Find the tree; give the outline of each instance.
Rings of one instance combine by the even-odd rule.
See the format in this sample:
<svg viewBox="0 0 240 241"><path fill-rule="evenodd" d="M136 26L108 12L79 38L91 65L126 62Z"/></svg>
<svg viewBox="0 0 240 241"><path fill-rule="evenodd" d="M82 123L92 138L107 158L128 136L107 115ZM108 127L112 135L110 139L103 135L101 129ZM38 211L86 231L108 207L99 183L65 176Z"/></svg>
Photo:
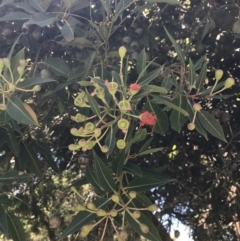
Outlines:
<svg viewBox="0 0 240 241"><path fill-rule="evenodd" d="M194 240L235 240L239 234L238 201L238 134L237 85L232 88L238 75L236 65L237 53L233 51L237 46L239 23L234 17L238 15L238 1L221 2L203 1L148 0L146 4L141 1L89 1L45 0L41 1L1 1L2 36L1 41L2 50L0 62L1 72L1 94L3 101L0 106L1 134L0 181L1 185L0 200L0 229L4 235L15 240L79 240L88 234L88 240L127 240L136 240L143 236L150 240L172 240L168 235L172 216L177 218L192 228ZM163 225L162 219L164 214L169 214L169 225Z"/></svg>

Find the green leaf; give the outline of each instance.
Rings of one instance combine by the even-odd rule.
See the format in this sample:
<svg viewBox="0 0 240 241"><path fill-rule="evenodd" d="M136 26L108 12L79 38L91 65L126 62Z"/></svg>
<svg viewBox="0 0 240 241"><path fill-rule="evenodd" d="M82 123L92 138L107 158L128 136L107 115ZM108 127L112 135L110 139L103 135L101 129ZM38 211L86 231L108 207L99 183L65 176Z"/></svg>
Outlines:
<svg viewBox="0 0 240 241"><path fill-rule="evenodd" d="M7 108L7 112L12 118L21 123L29 125L36 125L36 123L32 118L29 113L28 113L23 105L23 104L20 98L16 96L11 96L9 100L8 98Z"/></svg>
<svg viewBox="0 0 240 241"><path fill-rule="evenodd" d="M86 176L87 180L90 184L96 188L101 189L102 189L99 185L97 178L97 176L96 172L93 172L93 171L89 163L88 163L86 167Z"/></svg>
<svg viewBox="0 0 240 241"><path fill-rule="evenodd" d="M53 13L51 13L39 12L35 14L29 19L28 24L35 24L41 27L48 26L46 25L51 25L57 18L57 14Z"/></svg>
<svg viewBox="0 0 240 241"><path fill-rule="evenodd" d="M162 94L167 94L168 92L166 89L166 88L153 85L146 85L145 87L144 85L142 89L147 90L148 90L152 93L156 93L155 92Z"/></svg>
<svg viewBox="0 0 240 241"><path fill-rule="evenodd" d="M152 204L152 201L144 194L140 192L138 192L136 198L137 202L141 204L139 205L143 205L141 206L144 207L148 206Z"/></svg>
<svg viewBox="0 0 240 241"><path fill-rule="evenodd" d="M179 0L146 0L146 2L155 3L164 3L178 5L180 4Z"/></svg>
<svg viewBox="0 0 240 241"><path fill-rule="evenodd" d="M108 157L111 154L114 149L116 143L116 139L115 134L116 131L114 131L114 127L112 126L111 125L107 134L106 133L105 141L105 145L108 146L109 149L107 153Z"/></svg>
<svg viewBox="0 0 240 241"><path fill-rule="evenodd" d="M93 152L94 157L94 161L97 175L98 183L106 192L113 192L117 189L116 188L115 182L111 174L105 165L95 152Z"/></svg>
<svg viewBox="0 0 240 241"><path fill-rule="evenodd" d="M195 80L196 82L196 78L195 69L193 63L191 59L189 59L189 63L188 74L188 80L190 85L190 89L192 89L192 85L193 87Z"/></svg>
<svg viewBox="0 0 240 241"><path fill-rule="evenodd" d="M151 82L153 80L157 77L158 77L159 73L162 71L162 67L159 68L154 70L142 77L140 76L139 75L140 79L139 77L137 81L136 81L140 86L144 86Z"/></svg>
<svg viewBox="0 0 240 241"><path fill-rule="evenodd" d="M45 12L45 9L43 8L41 2L42 4L42 1L36 0L28 0L28 3L35 9L40 12Z"/></svg>
<svg viewBox="0 0 240 241"><path fill-rule="evenodd" d="M45 63L56 76L61 76L68 77L70 73L70 69L66 63L61 59L56 58L52 57L49 58L44 60L44 65Z"/></svg>
<svg viewBox="0 0 240 241"><path fill-rule="evenodd" d="M196 71L197 70L201 68L203 63L204 63L206 59L206 55L205 55L201 57L194 63L194 67Z"/></svg>
<svg viewBox="0 0 240 241"><path fill-rule="evenodd" d="M170 117L170 122L173 129L180 133L183 125L186 122L187 118L186 116L185 116L180 112L176 110L172 110ZM187 108L187 101L185 96L180 94L175 98L173 99L173 103L179 107L180 108L186 110Z"/></svg>
<svg viewBox="0 0 240 241"><path fill-rule="evenodd" d="M126 158L125 154L125 150L122 150L113 161L112 166L113 170L118 178L119 177L120 177L122 173L122 171Z"/></svg>
<svg viewBox="0 0 240 241"><path fill-rule="evenodd" d="M126 219L128 222L137 233L149 240L154 241L162 241L161 237L160 237L158 232L155 226L151 220L142 212L141 211L141 215L137 220L137 222L127 211L125 214ZM147 233L143 233L140 228L139 222L146 225L149 228L149 232Z"/></svg>
<svg viewBox="0 0 240 241"><path fill-rule="evenodd" d="M128 162L128 163L123 166L123 171L124 171L133 175L142 177L142 172L139 166L136 164Z"/></svg>
<svg viewBox="0 0 240 241"><path fill-rule="evenodd" d="M146 138L147 134L147 130L148 129L145 128L141 129L135 133L134 138L130 139L127 143L125 150L125 152L130 148L132 144L138 142L142 141Z"/></svg>
<svg viewBox="0 0 240 241"><path fill-rule="evenodd" d="M94 98L95 97L90 96L89 92L88 91L84 92L86 93L90 107L91 107L91 109L95 115L97 115L101 120L101 115L99 106L97 102Z"/></svg>
<svg viewBox="0 0 240 241"><path fill-rule="evenodd" d="M177 53L179 59L182 66L183 67L185 68L185 57L183 52L180 46L173 38L164 26L165 31L173 45L175 50Z"/></svg>
<svg viewBox="0 0 240 241"><path fill-rule="evenodd" d="M19 156L19 146L17 141L16 136L13 129L12 128L8 128L8 131L7 144L9 148L16 158L17 157Z"/></svg>
<svg viewBox="0 0 240 241"><path fill-rule="evenodd" d="M85 71L83 79L84 78L88 77L89 72L92 66L94 60L96 56L96 52L95 51L91 54L90 54L85 63L84 67L84 71Z"/></svg>
<svg viewBox="0 0 240 241"><path fill-rule="evenodd" d="M152 95L154 99L153 98L153 102L159 104L163 104L169 107L170 108L174 109L180 112L185 116L188 116L188 113L184 110L180 108L174 104L173 105L172 101L162 96L160 96Z"/></svg>
<svg viewBox="0 0 240 241"><path fill-rule="evenodd" d="M7 216L9 231L10 235L13 240L14 241L26 241L27 239L23 226L23 225L19 218L12 213L8 211Z"/></svg>
<svg viewBox="0 0 240 241"><path fill-rule="evenodd" d="M153 137L150 138L144 142L139 151L140 152L142 152L148 149L149 148L151 143L153 139Z"/></svg>
<svg viewBox="0 0 240 241"><path fill-rule="evenodd" d="M103 7L105 11L109 14L110 8L110 6L109 1L104 0L100 0Z"/></svg>
<svg viewBox="0 0 240 241"><path fill-rule="evenodd" d="M176 181L175 179L170 179L164 178L160 179L147 177L138 177L129 183L129 184L124 188L129 191L133 190L138 192L142 192L147 191L153 188L159 187L171 182Z"/></svg>
<svg viewBox="0 0 240 241"><path fill-rule="evenodd" d="M157 121L155 127L154 125L153 131L160 134L164 134L168 129L169 127L169 123L168 119L166 115L159 106L150 102L149 101L145 107L146 110L148 110L153 113L157 117Z"/></svg>
<svg viewBox="0 0 240 241"><path fill-rule="evenodd" d="M73 40L74 40L74 30L77 22L75 18L71 16L68 16L65 20L65 22L61 29L61 32L64 38L67 42L69 42Z"/></svg>
<svg viewBox="0 0 240 241"><path fill-rule="evenodd" d="M9 12L11 13L7 14L4 16L0 18L0 21L10 21L23 20L27 20L32 16L28 14L23 12Z"/></svg>
<svg viewBox="0 0 240 241"><path fill-rule="evenodd" d="M16 158L15 159L15 167L13 167L17 170L21 171L25 171L27 167L28 159L27 150L26 152L25 145L21 143L20 146L20 152L18 157Z"/></svg>
<svg viewBox="0 0 240 241"><path fill-rule="evenodd" d="M15 56L11 58L11 69L13 76L14 81L16 81L18 79L19 75L17 71L17 67L19 66L19 60L21 59L25 59L25 48L22 48Z"/></svg>
<svg viewBox="0 0 240 241"><path fill-rule="evenodd" d="M145 151L139 153L138 152L136 156L140 156L150 154L163 150L163 147L159 147L161 148L155 148L149 149Z"/></svg>
<svg viewBox="0 0 240 241"><path fill-rule="evenodd" d="M202 110L198 112L197 115L201 124L210 134L219 139L225 142L227 142L225 138L225 136L222 127L219 123L215 118L215 117L206 111Z"/></svg>
<svg viewBox="0 0 240 241"><path fill-rule="evenodd" d="M141 169L144 176L148 176L156 178L165 178L167 177L160 173L163 171L160 170L159 172L158 169L146 168L142 167Z"/></svg>
<svg viewBox="0 0 240 241"><path fill-rule="evenodd" d="M201 41L202 43L202 41L207 34L208 34L210 27L210 21L209 20L207 21L202 34L200 42Z"/></svg>
<svg viewBox="0 0 240 241"><path fill-rule="evenodd" d="M136 67L138 75L139 75L138 78L139 79L145 75L146 71L145 69L146 65L146 55L145 48L144 48L139 55L137 61Z"/></svg>
<svg viewBox="0 0 240 241"><path fill-rule="evenodd" d="M18 82L17 87L20 88L24 88L37 85L40 84L52 82L55 82L56 80L48 78L34 77L32 78L31 78L24 80L20 82Z"/></svg>
<svg viewBox="0 0 240 241"><path fill-rule="evenodd" d="M64 238L71 234L75 233L75 232L80 230L81 227L87 224L93 220L97 217L96 213L92 213L87 211L80 211L73 219L68 226L64 231L61 238ZM105 210L107 208L109 200L105 198L101 198L99 199L93 201L93 202L98 209L103 209Z"/></svg>
<svg viewBox="0 0 240 241"><path fill-rule="evenodd" d="M119 16L125 9L126 11L126 9L132 2L132 0L120 0L115 10L116 14L116 16Z"/></svg>
<svg viewBox="0 0 240 241"><path fill-rule="evenodd" d="M2 7L6 5L14 2L14 0L2 0L1 5L0 3L0 7Z"/></svg>
<svg viewBox="0 0 240 241"><path fill-rule="evenodd" d="M7 237L8 235L8 225L7 218L6 214L2 205L0 203L0 234L1 232Z"/></svg>
<svg viewBox="0 0 240 241"><path fill-rule="evenodd" d="M15 170L10 170L12 171L9 171L5 173L1 176L0 177L0 183L2 183L8 185L14 184L16 182L18 183L27 181L31 177L30 175L25 173L23 174L22 175L21 171L19 175L19 171Z"/></svg>
<svg viewBox="0 0 240 241"><path fill-rule="evenodd" d="M207 65L206 61L205 61L202 67L199 75L197 79L196 87L198 92L199 92L205 82L207 73Z"/></svg>
<svg viewBox="0 0 240 241"><path fill-rule="evenodd" d="M77 180L73 181L74 182L70 185L74 187L79 187L86 184L90 183L87 177L87 173L86 176L84 176ZM99 188L98 186L97 188Z"/></svg>

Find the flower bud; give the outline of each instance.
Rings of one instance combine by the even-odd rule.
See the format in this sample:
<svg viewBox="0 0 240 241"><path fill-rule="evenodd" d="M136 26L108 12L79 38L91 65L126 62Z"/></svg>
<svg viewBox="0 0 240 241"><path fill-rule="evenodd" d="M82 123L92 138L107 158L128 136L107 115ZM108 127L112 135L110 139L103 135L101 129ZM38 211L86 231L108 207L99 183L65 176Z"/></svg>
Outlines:
<svg viewBox="0 0 240 241"><path fill-rule="evenodd" d="M187 126L188 130L192 131L193 130L195 129L195 124L193 123L189 123Z"/></svg>
<svg viewBox="0 0 240 241"><path fill-rule="evenodd" d="M107 212L106 211L102 209L99 209L96 211L96 215L100 217L103 217L107 215Z"/></svg>
<svg viewBox="0 0 240 241"><path fill-rule="evenodd" d="M77 136L75 137L81 136L77 128L72 128L71 127L70 132L73 136Z"/></svg>
<svg viewBox="0 0 240 241"><path fill-rule="evenodd" d="M119 48L119 55L122 60L125 56L127 51L126 47L122 46Z"/></svg>
<svg viewBox="0 0 240 241"><path fill-rule="evenodd" d="M129 102L124 100L122 101L120 101L119 104L119 108L122 113L124 113L130 110L131 110L131 106Z"/></svg>
<svg viewBox="0 0 240 241"><path fill-rule="evenodd" d="M140 211L136 210L138 211L134 211L133 214L132 214L135 219L138 219L141 215Z"/></svg>
<svg viewBox="0 0 240 241"><path fill-rule="evenodd" d="M193 110L196 112L200 111L202 108L200 104L199 103L195 103L193 106Z"/></svg>
<svg viewBox="0 0 240 241"><path fill-rule="evenodd" d="M128 129L129 125L129 121L125 119L120 119L118 122L118 128L122 130L124 129Z"/></svg>
<svg viewBox="0 0 240 241"><path fill-rule="evenodd" d="M70 144L68 147L69 150L71 151L75 151L80 149L80 145L76 144Z"/></svg>
<svg viewBox="0 0 240 241"><path fill-rule="evenodd" d="M119 198L118 194L113 194L111 197L112 201L116 203L119 203Z"/></svg>
<svg viewBox="0 0 240 241"><path fill-rule="evenodd" d="M96 142L97 141L87 141L85 145L85 147L89 150L90 150L95 146Z"/></svg>
<svg viewBox="0 0 240 241"><path fill-rule="evenodd" d="M94 131L95 127L95 125L91 122L89 122L85 124L85 129L87 132L88 133L92 133Z"/></svg>
<svg viewBox="0 0 240 241"><path fill-rule="evenodd" d="M37 92L41 90L41 86L39 85L35 85L32 89L33 92Z"/></svg>
<svg viewBox="0 0 240 241"><path fill-rule="evenodd" d="M109 151L109 147L105 145L101 147L101 151L104 153L107 153Z"/></svg>
<svg viewBox="0 0 240 241"><path fill-rule="evenodd" d="M137 194L135 191L130 191L129 195L131 199L132 199L136 198Z"/></svg>
<svg viewBox="0 0 240 241"><path fill-rule="evenodd" d="M20 66L18 66L17 69L17 71L20 77L22 77L22 76L24 73L24 68Z"/></svg>
<svg viewBox="0 0 240 241"><path fill-rule="evenodd" d="M140 224L140 228L143 233L148 233L149 231L148 225L147 227L145 224Z"/></svg>
<svg viewBox="0 0 240 241"><path fill-rule="evenodd" d="M2 58L0 58L0 73L1 73L4 66L4 62Z"/></svg>
<svg viewBox="0 0 240 241"><path fill-rule="evenodd" d="M111 95L114 96L116 93L118 89L118 84L115 82L109 82L107 85L108 90Z"/></svg>
<svg viewBox="0 0 240 241"><path fill-rule="evenodd" d="M80 147L81 148L86 146L86 140L84 139L80 139L78 142L78 143Z"/></svg>
<svg viewBox="0 0 240 241"><path fill-rule="evenodd" d="M20 59L19 62L20 65L24 70L26 66L26 60L24 59Z"/></svg>
<svg viewBox="0 0 240 241"><path fill-rule="evenodd" d="M155 204L151 204L153 205L148 206L148 210L152 212L154 212L158 210L158 206Z"/></svg>
<svg viewBox="0 0 240 241"><path fill-rule="evenodd" d="M46 69L42 69L40 73L40 76L43 78L51 78L52 74L50 70Z"/></svg>
<svg viewBox="0 0 240 241"><path fill-rule="evenodd" d="M95 89L96 96L100 99L104 99L105 98L105 94L104 89L105 88L99 87Z"/></svg>
<svg viewBox="0 0 240 241"><path fill-rule="evenodd" d="M94 137L96 138L100 137L102 132L101 128L96 128L94 131Z"/></svg>
<svg viewBox="0 0 240 241"><path fill-rule="evenodd" d="M116 209L113 209L109 212L110 216L115 217L116 217L118 213Z"/></svg>
<svg viewBox="0 0 240 241"><path fill-rule="evenodd" d="M219 69L215 71L215 77L217 83L222 77L223 75L223 70Z"/></svg>
<svg viewBox="0 0 240 241"><path fill-rule="evenodd" d="M235 82L233 78L228 78L225 82L224 87L225 89L230 88L235 84Z"/></svg>
<svg viewBox="0 0 240 241"><path fill-rule="evenodd" d="M136 83L132 84L130 86L129 92L130 90L130 95L133 96L135 95L140 91L141 87L142 86L140 86Z"/></svg>
<svg viewBox="0 0 240 241"><path fill-rule="evenodd" d="M7 109L7 105L3 103L1 103L0 106L0 110L4 111L5 110Z"/></svg>
<svg viewBox="0 0 240 241"><path fill-rule="evenodd" d="M87 120L87 116L83 115L79 113L77 114L76 115L74 119L75 121L79 123L82 122L86 121Z"/></svg>
<svg viewBox="0 0 240 241"><path fill-rule="evenodd" d="M10 62L9 58L3 58L4 65L9 69L10 69Z"/></svg>
<svg viewBox="0 0 240 241"><path fill-rule="evenodd" d="M16 85L13 83L9 83L8 86L9 91L14 92L16 89Z"/></svg>
<svg viewBox="0 0 240 241"><path fill-rule="evenodd" d="M90 210L95 211L97 209L94 203L90 202L87 204L87 208Z"/></svg>
<svg viewBox="0 0 240 241"><path fill-rule="evenodd" d="M119 237L124 240L126 240L128 236L127 232L124 230L123 230L119 233Z"/></svg>
<svg viewBox="0 0 240 241"><path fill-rule="evenodd" d="M81 211L85 211L86 209L86 207L80 204L77 204L74 208L73 206L73 211L79 211L77 212Z"/></svg>
<svg viewBox="0 0 240 241"><path fill-rule="evenodd" d="M86 103L81 96L77 96L79 97L75 98L74 102L74 106L75 105L79 107L88 107Z"/></svg>
<svg viewBox="0 0 240 241"><path fill-rule="evenodd" d="M80 237L82 237L82 238L87 236L92 229L93 229L94 225L85 225L81 228Z"/></svg>
<svg viewBox="0 0 240 241"><path fill-rule="evenodd" d="M120 149L124 149L126 147L126 143L125 140L121 139L119 140L118 140L116 144L119 150Z"/></svg>

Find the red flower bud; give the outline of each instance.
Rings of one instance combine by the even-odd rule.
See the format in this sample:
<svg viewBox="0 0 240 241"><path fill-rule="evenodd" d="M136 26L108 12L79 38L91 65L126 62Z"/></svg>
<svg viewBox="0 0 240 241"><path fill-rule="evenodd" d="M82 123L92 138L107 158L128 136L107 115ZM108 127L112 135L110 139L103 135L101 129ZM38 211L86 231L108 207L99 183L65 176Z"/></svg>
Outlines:
<svg viewBox="0 0 240 241"><path fill-rule="evenodd" d="M130 86L130 92L131 96L135 95L140 91L141 87L142 86L140 86L136 83L132 84Z"/></svg>

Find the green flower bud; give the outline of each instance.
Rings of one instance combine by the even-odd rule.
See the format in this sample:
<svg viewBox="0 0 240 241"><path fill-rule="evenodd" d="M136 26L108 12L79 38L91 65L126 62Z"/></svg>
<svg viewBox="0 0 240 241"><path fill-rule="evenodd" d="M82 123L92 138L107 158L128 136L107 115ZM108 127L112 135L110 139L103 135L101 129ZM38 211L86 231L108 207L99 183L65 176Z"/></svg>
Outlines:
<svg viewBox="0 0 240 241"><path fill-rule="evenodd" d="M20 65L24 70L26 66L26 60L24 59L20 59L19 62Z"/></svg>
<svg viewBox="0 0 240 241"><path fill-rule="evenodd" d="M78 143L81 148L86 146L86 140L84 139L80 139L78 142Z"/></svg>
<svg viewBox="0 0 240 241"><path fill-rule="evenodd" d="M123 230L119 233L119 237L124 240L126 240L128 236L127 232L124 230Z"/></svg>
<svg viewBox="0 0 240 241"><path fill-rule="evenodd" d="M153 205L148 206L148 210L152 212L154 212L158 210L158 206L155 204L151 204Z"/></svg>
<svg viewBox="0 0 240 241"><path fill-rule="evenodd" d="M87 236L89 233L94 227L94 225L85 225L81 228L80 237L82 237L83 238Z"/></svg>
<svg viewBox="0 0 240 241"><path fill-rule="evenodd" d="M100 99L104 101L105 101L105 93L104 88L100 87L99 87L95 89L96 96Z"/></svg>
<svg viewBox="0 0 240 241"><path fill-rule="evenodd" d="M119 48L119 55L122 60L125 56L127 51L126 47L122 46Z"/></svg>
<svg viewBox="0 0 240 241"><path fill-rule="evenodd" d="M87 136L87 131L82 127L80 127L78 131L79 131L79 135L83 137L86 136Z"/></svg>
<svg viewBox="0 0 240 241"><path fill-rule="evenodd" d="M9 58L3 58L4 65L9 69L10 69L10 62Z"/></svg>
<svg viewBox="0 0 240 241"><path fill-rule="evenodd" d="M22 76L24 73L24 68L20 66L18 66L17 69L17 71L20 77L22 77Z"/></svg>
<svg viewBox="0 0 240 241"><path fill-rule="evenodd" d="M145 224L140 224L140 228L143 233L148 233L149 231L148 225L147 227Z"/></svg>
<svg viewBox="0 0 240 241"><path fill-rule="evenodd" d="M83 122L87 120L87 116L83 115L79 113L77 115L76 113L75 120L75 121L81 123L79 122Z"/></svg>
<svg viewBox="0 0 240 241"><path fill-rule="evenodd" d="M111 200L116 203L119 203L119 198L118 194L114 194L111 196Z"/></svg>
<svg viewBox="0 0 240 241"><path fill-rule="evenodd" d="M77 144L70 144L68 147L69 150L71 151L75 151L80 149L80 146Z"/></svg>
<svg viewBox="0 0 240 241"><path fill-rule="evenodd" d="M85 129L87 132L88 133L92 133L94 131L95 127L95 126L92 122L88 122L87 124L86 122Z"/></svg>
<svg viewBox="0 0 240 241"><path fill-rule="evenodd" d="M101 147L101 151L104 153L107 153L109 150L108 146L105 145Z"/></svg>
<svg viewBox="0 0 240 241"><path fill-rule="evenodd" d="M133 214L132 214L135 219L137 219L141 216L141 212L137 210L138 211L134 211Z"/></svg>
<svg viewBox="0 0 240 241"><path fill-rule="evenodd" d="M75 98L74 103L76 106L81 107L88 107L86 103L81 96L77 96L79 97Z"/></svg>
<svg viewBox="0 0 240 241"><path fill-rule="evenodd" d="M1 73L4 66L4 62L2 58L0 58L0 73Z"/></svg>
<svg viewBox="0 0 240 241"><path fill-rule="evenodd" d="M193 106L193 110L196 112L200 111L202 108L200 104L199 103L195 103Z"/></svg>
<svg viewBox="0 0 240 241"><path fill-rule="evenodd" d="M87 208L90 210L95 211L97 209L94 203L90 202L87 204Z"/></svg>
<svg viewBox="0 0 240 241"><path fill-rule="evenodd" d="M136 198L137 194L135 191L130 191L129 195L131 199L132 199Z"/></svg>
<svg viewBox="0 0 240 241"><path fill-rule="evenodd" d="M193 130L195 129L195 124L193 123L189 123L187 126L188 130L192 131Z"/></svg>
<svg viewBox="0 0 240 241"><path fill-rule="evenodd" d="M124 149L126 147L126 143L125 140L121 139L119 140L118 140L116 144L119 150L120 149Z"/></svg>
<svg viewBox="0 0 240 241"><path fill-rule="evenodd" d="M131 106L129 102L124 100L122 101L120 101L119 104L119 108L122 113L126 113L127 111L131 110Z"/></svg>
<svg viewBox="0 0 240 241"><path fill-rule="evenodd" d="M70 133L74 136L78 137L81 136L77 128L71 128L70 131Z"/></svg>
<svg viewBox="0 0 240 241"><path fill-rule="evenodd" d="M96 142L97 141L87 141L85 145L85 147L89 150L90 150L95 146Z"/></svg>
<svg viewBox="0 0 240 241"><path fill-rule="evenodd" d="M115 217L116 217L118 213L116 209L113 209L109 212L110 216Z"/></svg>
<svg viewBox="0 0 240 241"><path fill-rule="evenodd" d="M86 207L80 204L77 204L74 208L73 206L73 211L77 211L77 212L81 211L85 211L86 209Z"/></svg>
<svg viewBox="0 0 240 241"><path fill-rule="evenodd" d="M94 131L94 137L96 138L100 137L102 132L101 128L96 128Z"/></svg>
<svg viewBox="0 0 240 241"><path fill-rule="evenodd" d="M88 102L88 98L85 92L82 92L77 95L83 98L82 99L86 102Z"/></svg>
<svg viewBox="0 0 240 241"><path fill-rule="evenodd" d="M4 111L5 110L7 109L7 105L2 103L0 105L0 110Z"/></svg>
<svg viewBox="0 0 240 241"><path fill-rule="evenodd" d="M217 83L222 77L223 75L223 70L219 69L215 71L215 77Z"/></svg>
<svg viewBox="0 0 240 241"><path fill-rule="evenodd" d="M107 212L106 211L102 209L99 209L96 211L96 215L100 217L103 217L107 215Z"/></svg>
<svg viewBox="0 0 240 241"><path fill-rule="evenodd" d="M32 89L33 92L37 92L41 90L41 86L39 85L35 85Z"/></svg>
<svg viewBox="0 0 240 241"><path fill-rule="evenodd" d="M13 83L9 83L8 86L9 91L14 92L16 89L16 85Z"/></svg>
<svg viewBox="0 0 240 241"><path fill-rule="evenodd" d="M128 129L129 125L129 121L125 119L120 119L118 122L118 128L122 130Z"/></svg>
<svg viewBox="0 0 240 241"><path fill-rule="evenodd" d="M225 89L230 88L235 84L235 80L232 78L228 78L225 82L224 87Z"/></svg>
<svg viewBox="0 0 240 241"><path fill-rule="evenodd" d="M118 84L115 82L109 82L107 85L108 90L111 95L114 96L116 93L118 89Z"/></svg>

